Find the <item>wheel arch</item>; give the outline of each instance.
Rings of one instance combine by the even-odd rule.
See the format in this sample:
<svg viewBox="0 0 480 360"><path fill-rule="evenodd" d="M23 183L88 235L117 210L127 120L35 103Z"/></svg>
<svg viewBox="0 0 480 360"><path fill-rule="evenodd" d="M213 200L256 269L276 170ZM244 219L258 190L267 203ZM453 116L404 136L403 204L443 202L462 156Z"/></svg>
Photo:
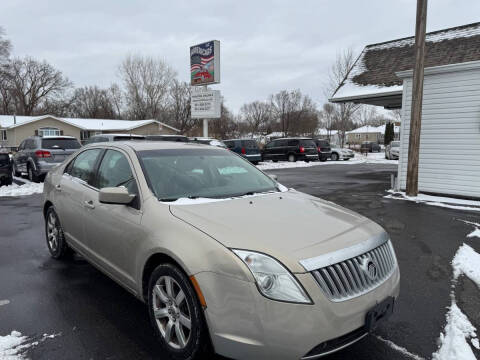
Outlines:
<svg viewBox="0 0 480 360"><path fill-rule="evenodd" d="M171 256L165 253L158 252L149 256L142 269L141 284L141 297L146 303L148 296L148 285L150 277L155 268L159 265L167 263L177 266L188 278L189 276L185 270L182 265Z"/></svg>
<svg viewBox="0 0 480 360"><path fill-rule="evenodd" d="M50 201L48 200L44 203L42 212L45 219L47 211L50 207L53 207L53 203Z"/></svg>

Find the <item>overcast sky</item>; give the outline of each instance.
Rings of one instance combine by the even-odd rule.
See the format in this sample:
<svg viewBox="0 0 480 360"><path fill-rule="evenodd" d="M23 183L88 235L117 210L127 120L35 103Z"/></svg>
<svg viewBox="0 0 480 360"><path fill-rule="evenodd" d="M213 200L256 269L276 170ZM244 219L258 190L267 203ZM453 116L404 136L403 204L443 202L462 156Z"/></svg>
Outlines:
<svg viewBox="0 0 480 360"><path fill-rule="evenodd" d="M118 81L117 68L124 56L129 53L159 56L173 66L182 80L189 80L189 46L217 38L221 43L221 84L213 86L221 90L228 106L236 112L244 102L267 99L269 95L283 89L300 89L320 104L325 100L323 89L329 68L339 50L352 47L358 55L365 45L414 35L416 0L343 0L287 1L245 0L241 1L213 0L209 1L111 0L52 1L48 0L0 0L0 26L4 27L14 46L13 55L18 56L28 55L46 60L62 71L78 86L93 85L107 86ZM427 32L479 21L480 0L429 0Z"/></svg>

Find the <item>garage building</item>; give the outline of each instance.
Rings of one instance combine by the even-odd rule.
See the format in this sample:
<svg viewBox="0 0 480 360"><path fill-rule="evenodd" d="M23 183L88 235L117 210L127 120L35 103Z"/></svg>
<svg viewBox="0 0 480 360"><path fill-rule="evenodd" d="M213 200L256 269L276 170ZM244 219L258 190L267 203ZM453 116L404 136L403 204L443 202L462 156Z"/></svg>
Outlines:
<svg viewBox="0 0 480 360"><path fill-rule="evenodd" d="M428 33L426 39L426 47L425 74L419 166L419 192L432 193L472 198L480 198L480 22L449 29ZM405 190L407 168L414 56L414 37L401 39L367 46L359 57L350 73L332 97L331 102L351 102L378 105L391 109L402 108L401 139L401 149L398 169L399 185L401 190Z"/></svg>

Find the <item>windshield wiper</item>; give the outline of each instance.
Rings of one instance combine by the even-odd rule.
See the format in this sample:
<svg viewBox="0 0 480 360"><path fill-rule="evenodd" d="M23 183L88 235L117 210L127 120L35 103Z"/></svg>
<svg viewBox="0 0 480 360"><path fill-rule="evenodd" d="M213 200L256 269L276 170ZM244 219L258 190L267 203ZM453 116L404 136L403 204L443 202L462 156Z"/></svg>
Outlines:
<svg viewBox="0 0 480 360"><path fill-rule="evenodd" d="M177 198L160 198L157 200L164 202L173 202L179 199Z"/></svg>

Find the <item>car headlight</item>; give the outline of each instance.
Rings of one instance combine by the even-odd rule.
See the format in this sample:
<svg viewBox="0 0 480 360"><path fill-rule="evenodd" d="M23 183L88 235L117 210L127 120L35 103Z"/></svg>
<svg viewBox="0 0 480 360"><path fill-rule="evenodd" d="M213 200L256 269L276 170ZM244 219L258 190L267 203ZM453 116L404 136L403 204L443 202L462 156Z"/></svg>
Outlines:
<svg viewBox="0 0 480 360"><path fill-rule="evenodd" d="M313 303L303 288L291 273L281 264L273 258L264 254L245 250L231 249L247 266L253 275L260 293L268 298L275 300L282 301L300 303Z"/></svg>

